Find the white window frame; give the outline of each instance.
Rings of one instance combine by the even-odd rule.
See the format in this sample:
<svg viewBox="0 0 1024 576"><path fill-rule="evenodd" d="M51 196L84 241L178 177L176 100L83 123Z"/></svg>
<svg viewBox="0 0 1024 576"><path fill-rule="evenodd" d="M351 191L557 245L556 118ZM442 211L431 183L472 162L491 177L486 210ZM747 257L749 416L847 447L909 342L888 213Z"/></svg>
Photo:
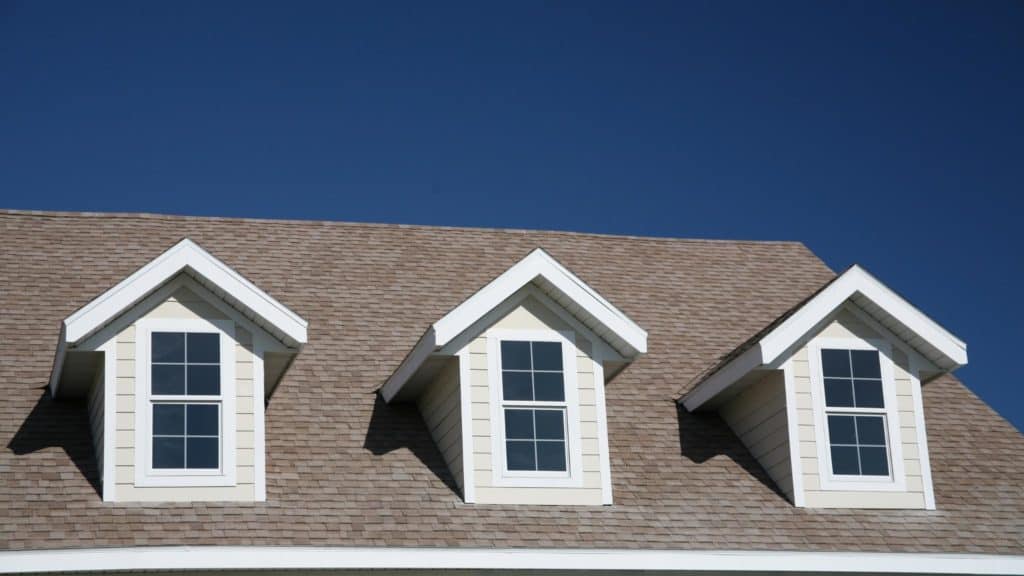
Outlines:
<svg viewBox="0 0 1024 576"><path fill-rule="evenodd" d="M236 386L235 382L236 344L233 322L229 320L144 318L136 321L135 367L135 486L140 487L208 487L236 485ZM216 402L220 404L220 468L207 470L157 469L152 468L152 405L154 400L172 402L176 399L188 403ZM171 397L163 395L153 398L150 384L151 336L152 332L217 332L220 336L220 358L221 394L217 396L193 396Z"/></svg>
<svg viewBox="0 0 1024 576"><path fill-rule="evenodd" d="M855 337L823 337L813 339L808 345L808 356L811 380L811 389L815 426L815 436L819 468L820 490L843 491L906 491L906 483L900 429L899 410L897 404L891 343L880 339L863 339ZM827 416L828 412L847 414L883 414L886 421L886 438L890 472L889 476L833 475ZM821 355L821 349L869 350L878 352L881 372L884 409L826 408Z"/></svg>
<svg viewBox="0 0 1024 576"><path fill-rule="evenodd" d="M488 366L488 378L490 385L490 413L492 448L492 485L503 487L583 487L582 459L582 443L580 426L577 357L574 332L565 331L543 330L518 330L496 329L487 332ZM501 365L501 345L503 341L558 342L562 347L563 371L565 394L565 402L527 402L523 406L532 409L542 409L548 406L566 410L567 471L508 471L505 449L505 403L503 393ZM515 408L519 402L509 400L510 408Z"/></svg>

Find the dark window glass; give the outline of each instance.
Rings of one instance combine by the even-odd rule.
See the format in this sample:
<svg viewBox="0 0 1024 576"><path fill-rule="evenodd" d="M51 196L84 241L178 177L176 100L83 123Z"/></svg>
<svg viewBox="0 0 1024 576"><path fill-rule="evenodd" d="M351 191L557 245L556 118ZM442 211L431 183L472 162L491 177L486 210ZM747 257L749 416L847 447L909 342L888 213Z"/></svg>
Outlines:
<svg viewBox="0 0 1024 576"><path fill-rule="evenodd" d="M850 358L848 350L843 350L821 349L823 375L827 378L842 378L851 376L850 367Z"/></svg>
<svg viewBox="0 0 1024 576"><path fill-rule="evenodd" d="M870 378L881 379L879 356L877 351L871 350L850 350L852 362L852 376L856 378Z"/></svg>
<svg viewBox="0 0 1024 576"><path fill-rule="evenodd" d="M187 406L187 434L190 436L217 436L219 429L219 411L217 405L207 404L193 404Z"/></svg>
<svg viewBox="0 0 1024 576"><path fill-rule="evenodd" d="M885 447L865 447L859 447L860 453L861 475L872 476L889 476L887 453Z"/></svg>
<svg viewBox="0 0 1024 576"><path fill-rule="evenodd" d="M502 368L505 370L532 370L530 355L530 342L506 341L501 341L501 354Z"/></svg>
<svg viewBox="0 0 1024 576"><path fill-rule="evenodd" d="M536 410L534 413L536 429L536 438L541 439L560 440L564 439L564 412L560 410Z"/></svg>
<svg viewBox="0 0 1024 576"><path fill-rule="evenodd" d="M565 442L557 442L543 441L537 443L536 447L537 453L537 470L544 471L566 471Z"/></svg>
<svg viewBox="0 0 1024 576"><path fill-rule="evenodd" d="M511 471L527 471L536 470L535 442L531 441L522 441L508 440L506 444L507 468Z"/></svg>
<svg viewBox="0 0 1024 576"><path fill-rule="evenodd" d="M506 400L529 401L533 399L532 377L530 372L523 372L503 371L502 376L502 384L503 398Z"/></svg>
<svg viewBox="0 0 1024 576"><path fill-rule="evenodd" d="M834 445L838 444L845 445L857 445L857 439L855 425L853 416L841 415L828 415L828 421L830 442Z"/></svg>
<svg viewBox="0 0 1024 576"><path fill-rule="evenodd" d="M185 335L181 333L153 332L151 335L151 362L168 362L183 363L185 360Z"/></svg>
<svg viewBox="0 0 1024 576"><path fill-rule="evenodd" d="M562 372L537 372L533 373L534 381L535 401L553 401L560 402L565 400L563 376Z"/></svg>
<svg viewBox="0 0 1024 576"><path fill-rule="evenodd" d="M189 395L220 395L220 367L217 365L188 365L187 369L188 382L187 391Z"/></svg>
<svg viewBox="0 0 1024 576"><path fill-rule="evenodd" d="M189 363L218 363L220 354L219 334L213 333L187 333L187 357L186 361Z"/></svg>
<svg viewBox="0 0 1024 576"><path fill-rule="evenodd" d="M563 369L561 344L557 342L532 342L533 358L533 369L543 371L560 371Z"/></svg>
<svg viewBox="0 0 1024 576"><path fill-rule="evenodd" d="M153 364L151 367L151 382L152 394L157 395L181 395L185 394L185 366L182 364Z"/></svg>
<svg viewBox="0 0 1024 576"><path fill-rule="evenodd" d="M855 475L859 474L859 468L857 448L853 446L831 446L831 454L833 473L839 475Z"/></svg>
<svg viewBox="0 0 1024 576"><path fill-rule="evenodd" d="M184 435L185 431L185 406L181 404L155 404L153 407L153 435Z"/></svg>
<svg viewBox="0 0 1024 576"><path fill-rule="evenodd" d="M852 384L850 380L846 379L841 379L825 378L825 382L824 386L825 390L826 405L830 407L854 407L854 402Z"/></svg>
<svg viewBox="0 0 1024 576"><path fill-rule="evenodd" d="M187 437L186 460L187 468L192 469L215 469L219 467L219 442L217 438L199 437Z"/></svg>
<svg viewBox="0 0 1024 576"><path fill-rule="evenodd" d="M179 469L184 467L184 446L185 438L181 436L164 437L158 436L153 436L153 469Z"/></svg>
<svg viewBox="0 0 1024 576"><path fill-rule="evenodd" d="M507 439L526 439L531 440L535 438L534 427L533 411L524 409L507 409L505 412L505 433Z"/></svg>
<svg viewBox="0 0 1024 576"><path fill-rule="evenodd" d="M855 406L862 408L883 408L884 404L881 380L859 380L853 380L855 399Z"/></svg>
<svg viewBox="0 0 1024 576"><path fill-rule="evenodd" d="M856 416L857 439L857 443L862 445L886 446L884 423L884 418L880 416Z"/></svg>

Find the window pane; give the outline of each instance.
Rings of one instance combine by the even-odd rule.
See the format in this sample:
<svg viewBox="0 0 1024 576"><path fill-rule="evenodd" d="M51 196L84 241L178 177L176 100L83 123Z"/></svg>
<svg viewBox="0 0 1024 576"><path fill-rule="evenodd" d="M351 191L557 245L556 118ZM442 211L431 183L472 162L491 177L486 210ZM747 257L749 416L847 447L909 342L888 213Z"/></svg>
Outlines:
<svg viewBox="0 0 1024 576"><path fill-rule="evenodd" d="M153 435L183 435L185 428L185 414L184 405L178 404L153 404Z"/></svg>
<svg viewBox="0 0 1024 576"><path fill-rule="evenodd" d="M565 445L564 442L541 441L537 443L536 447L537 453L537 469L543 471L566 471Z"/></svg>
<svg viewBox="0 0 1024 576"><path fill-rule="evenodd" d="M506 444L507 469L511 471L516 470L536 470L536 464L534 447L535 443L532 441L507 441Z"/></svg>
<svg viewBox="0 0 1024 576"><path fill-rule="evenodd" d="M841 475L858 475L859 471L857 449L856 447L845 447L833 446L831 449L832 469L834 474Z"/></svg>
<svg viewBox="0 0 1024 576"><path fill-rule="evenodd" d="M530 342L505 341L501 341L501 360L503 369L531 370L530 353Z"/></svg>
<svg viewBox="0 0 1024 576"><path fill-rule="evenodd" d="M561 344L557 342L533 342L533 370L553 370L560 371L563 369Z"/></svg>
<svg viewBox="0 0 1024 576"><path fill-rule="evenodd" d="M184 437L153 437L153 450L152 457L154 469L180 468L184 467Z"/></svg>
<svg viewBox="0 0 1024 576"><path fill-rule="evenodd" d="M884 419L879 416L858 416L856 419L858 444L864 445L886 446L884 426Z"/></svg>
<svg viewBox="0 0 1024 576"><path fill-rule="evenodd" d="M821 349L823 375L826 377L850 377L850 368L849 351L843 350Z"/></svg>
<svg viewBox="0 0 1024 576"><path fill-rule="evenodd" d="M882 384L880 380L854 380L855 400L857 407L864 408L884 408L884 403L882 389Z"/></svg>
<svg viewBox="0 0 1024 576"><path fill-rule="evenodd" d="M189 437L187 440L187 468L192 469L215 469L219 467L219 456L218 454L219 442L218 438L195 438Z"/></svg>
<svg viewBox="0 0 1024 576"><path fill-rule="evenodd" d="M857 378L881 378L878 352L873 350L851 350L853 376Z"/></svg>
<svg viewBox="0 0 1024 576"><path fill-rule="evenodd" d="M187 434L190 436L219 436L218 411L218 406L206 404L194 404L187 407Z"/></svg>
<svg viewBox="0 0 1024 576"><path fill-rule="evenodd" d="M560 440L564 439L564 412L561 410L535 410L536 434L536 438L541 439L549 439Z"/></svg>
<svg viewBox="0 0 1024 576"><path fill-rule="evenodd" d="M851 381L846 379L836 379L826 378L824 387L825 391L826 405L830 407L854 407Z"/></svg>
<svg viewBox="0 0 1024 576"><path fill-rule="evenodd" d="M886 448L882 447L860 447L861 471L862 475L875 476L888 476L889 472Z"/></svg>
<svg viewBox="0 0 1024 576"><path fill-rule="evenodd" d="M215 333L189 333L187 336L187 363L218 363L220 354L219 335Z"/></svg>
<svg viewBox="0 0 1024 576"><path fill-rule="evenodd" d="M534 372L534 380L535 400L540 401L565 401L563 375L561 372Z"/></svg>
<svg viewBox="0 0 1024 576"><path fill-rule="evenodd" d="M183 395L185 392L185 365L161 365L155 364L151 366L151 386L152 394L157 395Z"/></svg>
<svg viewBox="0 0 1024 576"><path fill-rule="evenodd" d="M520 409L505 409L505 435L507 439L534 439L533 411Z"/></svg>
<svg viewBox="0 0 1024 576"><path fill-rule="evenodd" d="M220 366L216 365L188 365L188 395L220 395Z"/></svg>
<svg viewBox="0 0 1024 576"><path fill-rule="evenodd" d="M855 432L854 417L841 415L828 415L829 436L830 444L847 444L852 445L857 444L857 439Z"/></svg>
<svg viewBox="0 0 1024 576"><path fill-rule="evenodd" d="M531 372L518 372L502 371L502 380L503 398L506 400L533 400L533 396L531 376Z"/></svg>
<svg viewBox="0 0 1024 576"><path fill-rule="evenodd" d="M153 332L151 335L151 362L185 362L184 349L185 337L184 333Z"/></svg>

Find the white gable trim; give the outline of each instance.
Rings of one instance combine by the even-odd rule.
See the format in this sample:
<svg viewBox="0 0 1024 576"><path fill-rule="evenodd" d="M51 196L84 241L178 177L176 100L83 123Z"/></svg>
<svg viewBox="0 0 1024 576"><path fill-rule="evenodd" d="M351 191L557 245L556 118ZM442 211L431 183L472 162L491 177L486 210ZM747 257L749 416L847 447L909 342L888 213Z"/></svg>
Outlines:
<svg viewBox="0 0 1024 576"><path fill-rule="evenodd" d="M482 570L645 571L703 573L750 573L752 567L764 573L839 574L937 574L994 575L1024 574L1024 555L928 553L741 551L732 550L700 551L597 549L496 549L244 546L168 546L157 547L105 548L0 552L0 574L27 574L49 572L80 572L194 570L285 570L308 569L359 570Z"/></svg>
<svg viewBox="0 0 1024 576"><path fill-rule="evenodd" d="M164 283L187 268L215 285L298 344L305 344L307 337L307 322L289 309L192 241L186 238L75 312L64 321L65 338L67 343L75 343L97 330L126 310Z"/></svg>
<svg viewBox="0 0 1024 576"><path fill-rule="evenodd" d="M794 346L803 340L854 296L861 295L883 310L940 353L953 369L967 364L966 344L855 264L742 354L725 365L700 383L680 400L688 410L695 410L731 386L751 370L765 368L774 368Z"/></svg>
<svg viewBox="0 0 1024 576"><path fill-rule="evenodd" d="M647 333L624 314L539 247L528 255L478 291L435 323L431 325L381 389L385 402L392 400L428 357L446 347L453 348L451 343L490 314L540 276L569 298L587 314L620 338L629 349L629 357L647 352ZM538 289L531 294L541 299L556 312L560 312L561 306L553 302ZM603 339L596 335L593 341L595 346L603 345ZM583 326L573 317L569 324ZM589 328L585 333L593 333Z"/></svg>

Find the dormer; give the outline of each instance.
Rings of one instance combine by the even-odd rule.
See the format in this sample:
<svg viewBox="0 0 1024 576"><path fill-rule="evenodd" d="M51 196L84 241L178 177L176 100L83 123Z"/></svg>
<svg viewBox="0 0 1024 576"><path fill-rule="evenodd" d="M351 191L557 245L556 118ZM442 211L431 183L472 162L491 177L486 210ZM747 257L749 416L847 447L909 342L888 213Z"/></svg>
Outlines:
<svg viewBox="0 0 1024 576"><path fill-rule="evenodd" d="M265 501L264 409L266 400L306 341L307 322L189 239L183 240L63 320L49 389L55 398L87 396L91 429L104 501Z"/></svg>
<svg viewBox="0 0 1024 576"><path fill-rule="evenodd" d="M380 391L386 402L416 402L467 503L593 505L612 504L604 387L608 379L647 351L647 333L583 281L538 248L430 326Z"/></svg>
<svg viewBox="0 0 1024 576"><path fill-rule="evenodd" d="M689 411L716 409L790 500L798 507L935 509L921 390L922 383L967 364L966 345L860 267L853 266L736 349L705 375L679 400Z"/></svg>

